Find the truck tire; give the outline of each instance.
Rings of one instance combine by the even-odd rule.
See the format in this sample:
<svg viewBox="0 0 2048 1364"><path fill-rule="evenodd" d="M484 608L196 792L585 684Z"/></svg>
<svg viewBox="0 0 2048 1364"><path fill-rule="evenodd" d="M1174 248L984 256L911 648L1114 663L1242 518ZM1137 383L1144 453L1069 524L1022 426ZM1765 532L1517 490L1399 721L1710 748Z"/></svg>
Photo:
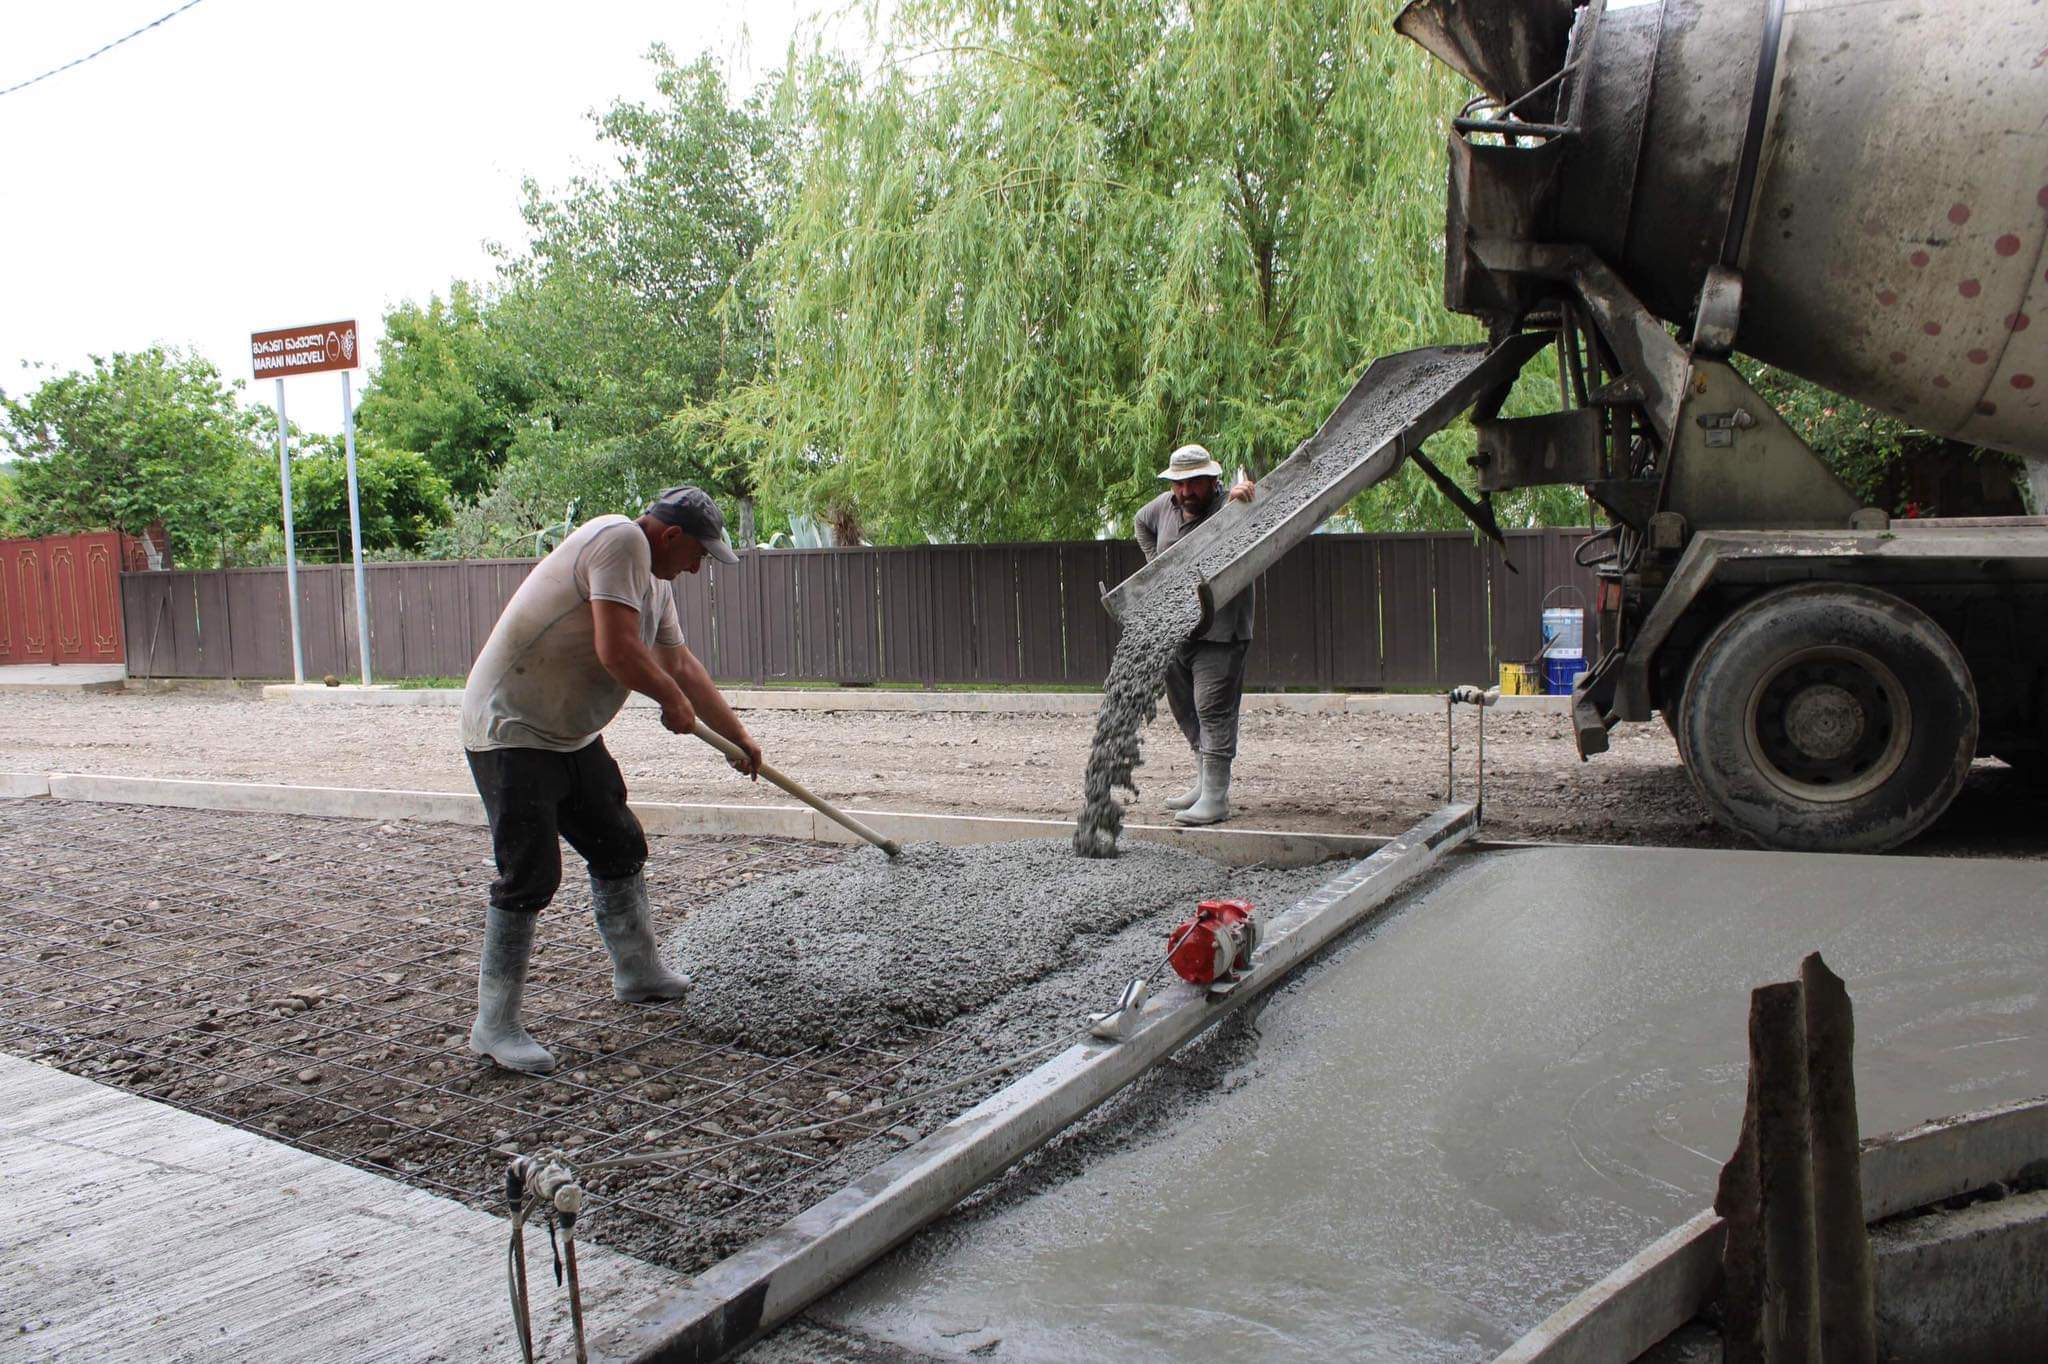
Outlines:
<svg viewBox="0 0 2048 1364"><path fill-rule="evenodd" d="M1961 787L1975 753L1979 719L1974 684L1964 658L1945 632L1918 608L1882 590L1854 584L1801 584L1767 592L1741 605L1709 636L1694 659L1683 693L1678 734L1681 757L1696 788L1718 820L1768 848L1875 853L1917 837L1941 815Z"/></svg>

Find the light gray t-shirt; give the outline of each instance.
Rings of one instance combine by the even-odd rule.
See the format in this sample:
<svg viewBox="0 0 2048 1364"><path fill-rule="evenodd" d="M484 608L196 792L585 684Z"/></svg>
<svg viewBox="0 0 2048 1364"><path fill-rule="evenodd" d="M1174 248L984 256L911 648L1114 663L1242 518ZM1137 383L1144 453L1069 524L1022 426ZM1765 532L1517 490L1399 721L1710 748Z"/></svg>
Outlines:
<svg viewBox="0 0 2048 1364"><path fill-rule="evenodd" d="M1227 495L1220 487L1208 507L1193 520L1185 519L1170 490L1160 494L1142 508L1134 519L1135 538L1149 562L1208 519L1227 504ZM1208 629L1196 638L1209 642L1232 642L1253 639L1254 586L1248 585L1237 597L1217 609Z"/></svg>
<svg viewBox="0 0 2048 1364"><path fill-rule="evenodd" d="M607 515L590 520L567 537L524 580L504 610L470 672L463 698L461 733L465 749L534 748L567 752L587 746L622 708L630 692L603 667L596 653L592 600L614 601L638 611L641 642L651 648L683 644L671 583L652 576L650 547L638 524L620 515Z"/></svg>

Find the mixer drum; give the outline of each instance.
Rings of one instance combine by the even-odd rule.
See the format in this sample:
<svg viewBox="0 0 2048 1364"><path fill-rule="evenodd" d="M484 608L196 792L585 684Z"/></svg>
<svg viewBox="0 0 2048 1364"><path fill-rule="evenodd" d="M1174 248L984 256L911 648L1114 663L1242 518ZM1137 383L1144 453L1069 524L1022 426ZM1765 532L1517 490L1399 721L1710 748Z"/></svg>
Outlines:
<svg viewBox="0 0 2048 1364"><path fill-rule="evenodd" d="M1724 263L1741 271L1744 293L1737 349L1943 435L2048 461L2048 260L2048 8L2023 0L1861 0L1614 0L1577 11L1569 59L1579 62L1552 117L1571 123L1540 236L1593 247L1658 317L1688 327L1709 268ZM1483 25L1489 5L1440 1L1427 7L1441 25ZM1465 66L1500 85L1522 83L1499 61Z"/></svg>

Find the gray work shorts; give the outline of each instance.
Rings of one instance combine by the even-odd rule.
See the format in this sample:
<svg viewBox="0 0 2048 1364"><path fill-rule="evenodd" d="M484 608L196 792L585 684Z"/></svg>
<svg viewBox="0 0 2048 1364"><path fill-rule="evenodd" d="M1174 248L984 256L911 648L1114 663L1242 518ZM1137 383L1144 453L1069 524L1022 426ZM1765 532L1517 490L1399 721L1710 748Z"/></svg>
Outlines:
<svg viewBox="0 0 2048 1364"><path fill-rule="evenodd" d="M1233 759L1237 748L1238 722L1250 640L1227 641L1191 641L1183 644L1165 670L1166 692L1171 712L1191 747L1204 756Z"/></svg>

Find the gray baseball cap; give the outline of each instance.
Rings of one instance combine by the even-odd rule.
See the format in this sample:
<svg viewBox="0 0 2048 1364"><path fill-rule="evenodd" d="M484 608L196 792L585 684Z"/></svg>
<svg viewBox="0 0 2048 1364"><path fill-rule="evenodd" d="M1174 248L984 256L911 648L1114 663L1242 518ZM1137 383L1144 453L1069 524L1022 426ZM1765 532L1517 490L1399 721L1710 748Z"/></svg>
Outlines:
<svg viewBox="0 0 2048 1364"><path fill-rule="evenodd" d="M680 529L697 539L714 559L726 564L738 564L738 555L726 537L722 513L713 499L701 489L691 485L680 485L666 489L645 507L643 514Z"/></svg>

